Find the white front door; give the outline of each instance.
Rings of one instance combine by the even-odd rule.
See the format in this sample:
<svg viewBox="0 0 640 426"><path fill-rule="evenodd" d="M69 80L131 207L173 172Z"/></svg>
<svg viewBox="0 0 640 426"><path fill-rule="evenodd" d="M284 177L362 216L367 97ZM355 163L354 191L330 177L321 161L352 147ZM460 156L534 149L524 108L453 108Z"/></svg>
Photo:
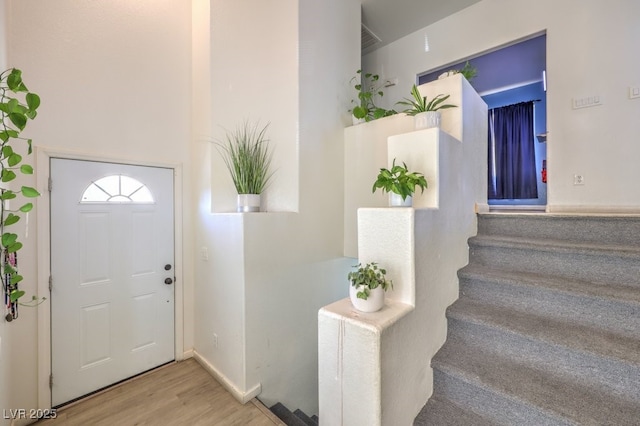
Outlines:
<svg viewBox="0 0 640 426"><path fill-rule="evenodd" d="M52 280L51 303L52 369L52 406L59 405L170 361L174 359L174 268L173 169L53 158L51 162L51 272Z"/></svg>

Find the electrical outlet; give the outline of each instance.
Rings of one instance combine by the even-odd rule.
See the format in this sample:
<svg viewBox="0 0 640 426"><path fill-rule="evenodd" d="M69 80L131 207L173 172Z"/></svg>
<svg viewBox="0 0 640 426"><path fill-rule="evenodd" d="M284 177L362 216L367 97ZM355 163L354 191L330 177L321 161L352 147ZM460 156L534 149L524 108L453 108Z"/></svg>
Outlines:
<svg viewBox="0 0 640 426"><path fill-rule="evenodd" d="M218 346L218 336L215 332L213 335L213 345L216 349Z"/></svg>
<svg viewBox="0 0 640 426"><path fill-rule="evenodd" d="M633 87L629 87L629 99L631 99L640 98L640 87L631 86Z"/></svg>
<svg viewBox="0 0 640 426"><path fill-rule="evenodd" d="M208 248L204 246L202 247L200 252L201 256L201 260L206 261L208 261L209 257L208 252Z"/></svg>
<svg viewBox="0 0 640 426"><path fill-rule="evenodd" d="M584 176L579 174L574 174L574 185L584 185Z"/></svg>

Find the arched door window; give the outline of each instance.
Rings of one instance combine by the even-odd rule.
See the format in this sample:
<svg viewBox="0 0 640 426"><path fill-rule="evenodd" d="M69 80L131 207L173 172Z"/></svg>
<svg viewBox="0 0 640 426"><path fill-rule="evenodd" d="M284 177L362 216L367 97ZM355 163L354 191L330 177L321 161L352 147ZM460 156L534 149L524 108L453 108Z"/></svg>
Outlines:
<svg viewBox="0 0 640 426"><path fill-rule="evenodd" d="M154 202L153 196L147 186L135 179L124 175L113 175L104 177L93 182L85 189L81 199L81 203L144 203L146 204Z"/></svg>

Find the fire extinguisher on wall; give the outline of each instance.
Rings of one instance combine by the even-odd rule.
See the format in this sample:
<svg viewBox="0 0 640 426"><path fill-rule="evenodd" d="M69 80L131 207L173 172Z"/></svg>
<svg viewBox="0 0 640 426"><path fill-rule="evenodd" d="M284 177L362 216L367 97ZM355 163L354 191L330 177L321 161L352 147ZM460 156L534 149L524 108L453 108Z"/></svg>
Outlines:
<svg viewBox="0 0 640 426"><path fill-rule="evenodd" d="M541 177L543 183L547 183L547 175L546 160L543 160L542 164Z"/></svg>

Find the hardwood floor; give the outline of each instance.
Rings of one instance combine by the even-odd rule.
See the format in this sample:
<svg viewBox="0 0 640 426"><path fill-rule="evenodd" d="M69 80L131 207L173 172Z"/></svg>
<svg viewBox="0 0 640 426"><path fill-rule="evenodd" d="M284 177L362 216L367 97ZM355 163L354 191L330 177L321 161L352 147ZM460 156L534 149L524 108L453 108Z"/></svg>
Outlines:
<svg viewBox="0 0 640 426"><path fill-rule="evenodd" d="M284 425L256 399L243 405L236 400L192 358L178 363L171 364L58 410L56 419L40 420L36 426L63 425L121 426L136 425L176 425L265 426Z"/></svg>

